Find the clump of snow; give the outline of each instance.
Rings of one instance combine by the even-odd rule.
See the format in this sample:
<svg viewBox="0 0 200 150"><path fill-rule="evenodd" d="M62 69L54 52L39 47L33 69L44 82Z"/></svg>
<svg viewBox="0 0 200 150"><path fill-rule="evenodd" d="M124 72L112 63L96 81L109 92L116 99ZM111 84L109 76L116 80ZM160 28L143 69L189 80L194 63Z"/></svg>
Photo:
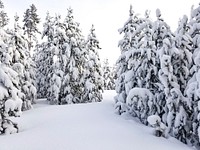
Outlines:
<svg viewBox="0 0 200 150"><path fill-rule="evenodd" d="M9 112L15 113L13 114L16 116L20 116L22 112L21 113L22 104L22 100L18 98L19 99L13 99L11 98L5 101L5 114L7 117Z"/></svg>
<svg viewBox="0 0 200 150"><path fill-rule="evenodd" d="M157 18L161 17L161 13L160 9L156 9L156 16Z"/></svg>
<svg viewBox="0 0 200 150"><path fill-rule="evenodd" d="M147 118L148 123L152 126L155 126L156 124L160 124L161 120L161 118L157 115L152 115Z"/></svg>
<svg viewBox="0 0 200 150"><path fill-rule="evenodd" d="M153 96L151 92L149 92L151 91L145 88L134 88L132 89L131 89L127 97L127 103L130 104L132 103L133 98L138 96L142 98L144 100L148 98L151 99L153 99Z"/></svg>

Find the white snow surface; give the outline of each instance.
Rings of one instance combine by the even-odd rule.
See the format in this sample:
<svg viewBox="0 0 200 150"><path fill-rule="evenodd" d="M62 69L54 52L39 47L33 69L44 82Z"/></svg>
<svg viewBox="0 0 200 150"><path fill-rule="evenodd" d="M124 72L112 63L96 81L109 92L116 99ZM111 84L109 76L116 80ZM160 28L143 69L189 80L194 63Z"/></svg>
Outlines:
<svg viewBox="0 0 200 150"><path fill-rule="evenodd" d="M120 116L114 113L114 96L116 95L115 91L105 91L103 95L103 101L99 103L80 104L68 105L48 105L45 100L38 100L34 108L23 113L21 117L11 119L18 122L20 127L20 132L15 134L0 136L0 150L148 150L191 150L194 149L185 145L173 138L166 139L162 137L157 137L153 135L153 128L145 126L140 123L135 119L129 116L125 115Z"/></svg>

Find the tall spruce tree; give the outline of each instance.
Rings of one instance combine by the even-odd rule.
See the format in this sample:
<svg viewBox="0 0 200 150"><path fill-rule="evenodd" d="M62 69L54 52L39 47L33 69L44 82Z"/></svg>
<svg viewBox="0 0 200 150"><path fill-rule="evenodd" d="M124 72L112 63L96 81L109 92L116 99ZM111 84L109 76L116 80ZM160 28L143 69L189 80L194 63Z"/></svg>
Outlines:
<svg viewBox="0 0 200 150"><path fill-rule="evenodd" d="M24 14L24 18L23 20L24 24L23 28L24 30L24 34L26 34L28 39L27 38L28 44L28 48L30 52L31 50L31 48L35 45L34 41L36 41L36 33L40 33L39 32L37 25L39 24L40 20L37 14L37 9L33 3L30 7L30 8L27 9Z"/></svg>
<svg viewBox="0 0 200 150"><path fill-rule="evenodd" d="M152 38L151 32L152 28L152 23L149 18L148 11L146 13L146 17L142 18L138 16L133 17L132 6L130 12L130 13L131 18L128 22L132 24L128 25L126 24L130 29L130 31L126 29L128 35L124 38L129 40L129 47L127 51L120 56L122 57L123 55L126 66L126 70L123 74L123 79L121 80L122 86L124 82L124 90L125 90L123 95L125 98L123 101L124 105L117 101L118 112L120 107L125 107L126 111L127 111L134 116L139 118L143 123L147 124L147 116L152 113L156 111L152 102L147 102L146 100L140 101L138 100L134 105L129 101L134 101L135 95L132 93L134 90L131 89L137 88L135 90L135 92L139 88L147 94L148 98L151 94L142 88L147 88L155 93L155 85L158 81L156 63L156 51L155 44ZM119 83L119 76L116 86L118 89ZM128 96L129 102L126 102L126 94ZM153 101L153 98L150 98L149 101ZM143 112L139 112L139 110L144 110ZM148 104L152 103L152 107ZM128 92L132 91L131 93L130 93Z"/></svg>
<svg viewBox="0 0 200 150"><path fill-rule="evenodd" d="M131 57L129 55L129 58L131 58L132 66L133 71L134 69L134 75L132 75L133 78L129 81L134 83L133 89L134 89L134 87L136 92L138 88L145 93L148 98L141 97L142 101L139 100L139 101L134 104L138 107L135 107L133 111L137 111L140 113L136 115L143 123L147 124L147 117L150 115L155 114L157 110L155 98L151 95L156 95L158 91L159 85L158 69L157 52L155 42L153 39L152 31L153 29L153 23L150 18L149 14L149 10L145 12L145 17L143 18L139 18L139 25L136 26L134 34L137 38L134 50L133 48L131 53L130 51ZM138 96L131 93L128 95L130 100L130 95L134 96L132 97ZM127 74L127 79L129 75L131 74ZM134 101L134 97L132 100ZM128 107L132 107L134 106L130 106ZM130 112L133 113L135 112Z"/></svg>
<svg viewBox="0 0 200 150"><path fill-rule="evenodd" d="M175 118L177 108L178 110L176 103L176 95L180 96L181 92L178 91L180 91L180 87L178 83L177 78L174 73L175 66L177 66L177 58L178 60L180 54L178 50L176 49L174 40L174 36L170 29L170 27L164 21L161 17L161 13L159 9L156 10L157 21L155 21L154 36L157 48L157 53L160 63L160 68L158 73L160 82L161 82L161 88L164 90L161 90L163 95L163 99L160 99L161 103L162 115L162 121L167 124L167 132L171 134L173 133L172 129L173 129Z"/></svg>
<svg viewBox="0 0 200 150"><path fill-rule="evenodd" d="M114 77L115 75L114 68L112 68L109 64L108 59L105 59L103 63L103 71L104 85L104 90L114 90L115 88L115 77Z"/></svg>
<svg viewBox="0 0 200 150"><path fill-rule="evenodd" d="M39 98L45 98L49 96L48 94L48 90L51 76L50 73L52 71L54 52L54 47L55 49L54 42L54 20L53 20L54 18L50 16L49 12L47 12L47 16L46 17L45 22L43 25L42 39L45 41L38 45L37 46L37 51L35 56L37 69L36 73L37 83L37 90L38 94L37 94Z"/></svg>
<svg viewBox="0 0 200 150"><path fill-rule="evenodd" d="M188 82L187 86L186 91L185 91L188 98L188 100L191 104L191 109L192 111L190 117L192 130L190 127L190 132L188 140L191 143L199 149L200 141L200 125L199 121L200 121L199 115L200 110L199 106L200 102L200 80L199 82L200 76L200 51L200 47L199 43L200 39L200 22L199 24L200 20L200 4L198 7L194 9L192 6L191 15L191 19L189 23L190 27L189 33L191 37L193 42L192 49L192 56L193 62L192 67L190 70L190 75L191 79Z"/></svg>
<svg viewBox="0 0 200 150"><path fill-rule="evenodd" d="M81 77L83 76L84 66L86 58L85 48L84 44L85 42L82 35L81 31L79 28L79 23L75 23L73 15L73 10L69 7L68 12L64 22L64 27L67 39L67 41L64 45L64 50L63 48L62 54L66 57L62 57L61 61L63 61L62 65L65 67L64 70L64 77L61 88L60 100L60 104L83 103L82 94L84 90L83 85L84 87L84 81Z"/></svg>
<svg viewBox="0 0 200 150"><path fill-rule="evenodd" d="M137 16L135 16L131 5L130 7L129 14L129 18L126 22L123 27L119 29L119 33L122 34L123 32L123 39L119 41L118 47L119 45L121 52L121 53L120 57L118 59L116 64L117 68L116 67L117 72L116 89L117 95L115 98L115 108L117 113L120 114L127 111L126 101L127 93L127 88L128 86L125 80L125 76L128 68L129 68L127 61L126 55L133 46L133 45L135 42L135 38L133 35L133 33L135 30L134 26L137 19ZM131 87L130 90L132 87L132 85L129 86ZM134 74L134 72L131 73Z"/></svg>
<svg viewBox="0 0 200 150"><path fill-rule="evenodd" d="M84 68L84 72L83 79L85 83L84 86L83 102L99 102L102 100L103 84L102 70L99 56L98 51L100 49L99 44L99 42L96 36L94 27L92 24L92 27L88 36L88 38L86 41L86 50L87 60L85 63Z"/></svg>
<svg viewBox="0 0 200 150"><path fill-rule="evenodd" d="M191 111L192 113L191 107L191 103L188 98L184 97L188 79L189 79L189 69L191 68L192 64L192 52L191 54L192 48L192 39L190 35L189 34L189 30L188 17L184 15L182 19L179 22L178 28L177 29L175 33L175 41L176 46L179 51L180 54L177 60L176 66L174 68L174 72L177 78L178 82L180 86L180 91L176 92L179 94L174 95L176 98L176 106L177 108L174 127L173 130L173 134L176 138L185 143L188 143L188 139L192 138L191 137L191 131L192 127L191 120ZM177 92L182 92L180 93Z"/></svg>
<svg viewBox="0 0 200 150"><path fill-rule="evenodd" d="M1 10L0 15L0 40L1 38L0 46L0 92L1 90L0 99L0 134L9 134L13 133L18 132L18 128L17 124L12 121L7 117L10 116L20 116L22 104L22 99L21 99L23 94L21 93L19 85L19 77L17 72L13 70L13 66L14 66L12 62L13 54L13 50L11 45L9 44L11 39L10 35L5 31L4 26L7 25L8 17L7 19L7 14L2 10ZM3 9L4 6L1 0L0 2L0 8ZM10 108L11 105L16 107L13 109Z"/></svg>
<svg viewBox="0 0 200 150"><path fill-rule="evenodd" d="M9 19L6 12L4 12L4 5L2 1L0 0L0 27L3 27L7 25L9 21Z"/></svg>
<svg viewBox="0 0 200 150"><path fill-rule="evenodd" d="M66 35L66 33L64 25L61 21L61 16L59 15L58 14L55 18L55 27L54 32L55 32L53 37L54 37L52 50L53 54L56 58L57 59L53 67L54 68L50 74L50 82L51 86L55 84L55 88L54 89L58 89L59 87L59 93L53 91L53 88L52 90L50 86L49 90L49 94L50 96L48 100L50 101L50 104L61 104L61 100L64 90L62 87L61 89L61 85L54 82L53 78L57 79L56 80L60 79L62 84L63 81L63 77L65 69L66 64L67 65L69 57L70 52L68 43L69 39ZM60 77L58 79L58 72Z"/></svg>
<svg viewBox="0 0 200 150"><path fill-rule="evenodd" d="M32 103L35 99L36 95L36 90L35 86L31 81L29 77L30 76L32 75L31 72L29 65L30 67L30 54L27 46L25 37L23 36L22 29L18 22L19 20L19 18L16 14L15 18L14 29L12 33L11 31L11 39L9 43L11 47L13 52L12 61L13 68L18 72L20 80L20 89L23 93L24 94L23 99L23 110L26 110L31 108L32 107Z"/></svg>

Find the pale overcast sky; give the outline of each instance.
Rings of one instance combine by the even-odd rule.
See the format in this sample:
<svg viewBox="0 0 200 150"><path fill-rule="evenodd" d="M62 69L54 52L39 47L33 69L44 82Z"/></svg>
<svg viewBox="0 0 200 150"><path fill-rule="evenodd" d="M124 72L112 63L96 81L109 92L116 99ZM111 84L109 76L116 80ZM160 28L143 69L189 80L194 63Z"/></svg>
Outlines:
<svg viewBox="0 0 200 150"><path fill-rule="evenodd" d="M75 21L79 22L84 35L85 37L89 33L89 29L93 23L95 25L97 38L99 39L102 50L99 52L102 60L108 58L113 65L120 54L120 50L117 46L119 40L123 37L118 34L118 29L121 28L129 16L129 8L131 3L135 12L143 15L146 9L151 10L151 16L154 20L155 16L155 9L160 8L162 15L166 22L170 25L174 31L177 26L178 20L185 14L190 15L191 6L193 5L197 6L200 2L197 0L2 0L5 6L5 10L8 14L12 21L16 11L21 18L22 18L24 12L31 4L35 4L38 10L38 14L43 21L46 15L46 13L48 10L53 17L55 13L60 13L63 19L67 13L67 8L71 6L74 12Z"/></svg>

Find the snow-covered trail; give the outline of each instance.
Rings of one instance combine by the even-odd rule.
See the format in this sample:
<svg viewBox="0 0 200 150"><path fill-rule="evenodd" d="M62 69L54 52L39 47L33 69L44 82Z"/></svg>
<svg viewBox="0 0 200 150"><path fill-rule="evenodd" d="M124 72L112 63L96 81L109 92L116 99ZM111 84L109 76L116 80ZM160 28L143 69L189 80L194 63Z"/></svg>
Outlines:
<svg viewBox="0 0 200 150"><path fill-rule="evenodd" d="M103 102L99 103L81 104L71 105L55 106L47 105L44 101L40 101L35 107L34 109L24 112L22 117L14 119L19 122L21 130L20 133L14 134L12 135L0 136L0 150L148 150L190 150L192 149L172 138L168 139L156 137L152 135L152 129L141 124L127 117L118 116L114 112L113 104L114 104L113 96L115 95L115 91L105 91Z"/></svg>

